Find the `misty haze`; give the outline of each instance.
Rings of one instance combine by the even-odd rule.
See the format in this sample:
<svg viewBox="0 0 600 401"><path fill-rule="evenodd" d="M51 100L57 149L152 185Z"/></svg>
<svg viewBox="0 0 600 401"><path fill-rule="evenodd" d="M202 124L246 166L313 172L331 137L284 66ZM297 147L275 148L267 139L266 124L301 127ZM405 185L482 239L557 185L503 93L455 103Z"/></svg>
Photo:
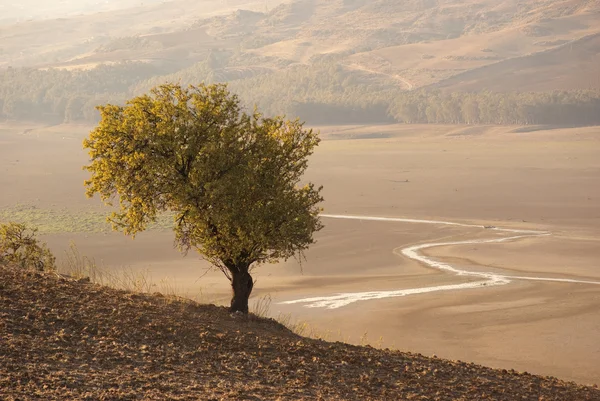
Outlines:
<svg viewBox="0 0 600 401"><path fill-rule="evenodd" d="M600 400L600 63L600 2L593 0L288 0L60 0L0 0L0 399L72 399L391 400L412 399L451 400Z"/></svg>

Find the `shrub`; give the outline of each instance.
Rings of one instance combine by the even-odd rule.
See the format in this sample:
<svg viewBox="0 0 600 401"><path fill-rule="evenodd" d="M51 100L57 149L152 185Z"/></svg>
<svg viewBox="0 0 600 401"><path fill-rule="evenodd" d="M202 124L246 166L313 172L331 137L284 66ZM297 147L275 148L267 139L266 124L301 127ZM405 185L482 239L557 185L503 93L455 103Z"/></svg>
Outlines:
<svg viewBox="0 0 600 401"><path fill-rule="evenodd" d="M33 268L39 271L51 271L55 270L55 258L44 242L39 241L36 236L38 230L19 223L10 222L5 224L0 224L0 264L12 264L24 268Z"/></svg>

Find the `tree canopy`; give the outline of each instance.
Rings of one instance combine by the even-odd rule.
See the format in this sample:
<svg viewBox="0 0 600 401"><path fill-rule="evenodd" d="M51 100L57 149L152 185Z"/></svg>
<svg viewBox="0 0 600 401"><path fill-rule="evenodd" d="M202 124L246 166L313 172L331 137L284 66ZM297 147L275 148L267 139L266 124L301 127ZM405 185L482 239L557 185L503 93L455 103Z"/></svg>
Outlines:
<svg viewBox="0 0 600 401"><path fill-rule="evenodd" d="M206 60L175 72L140 63L121 63L110 66L101 65L89 71L41 70L22 68L0 69L0 119L42 121L51 123L98 122L96 105L104 103L123 104L126 99L146 92L162 82L227 82L245 105L257 103L265 115L300 115L312 124L360 124L383 123L479 124L524 125L531 124L600 125L600 92L596 90L584 90L529 92L449 92L428 88L405 92L393 79L379 76L375 79L367 73L342 67L334 56L313 61L311 65L295 65L272 73L269 69L245 68L238 62L223 60L233 64L226 68L213 65L224 55L213 56Z"/></svg>
<svg viewBox="0 0 600 401"><path fill-rule="evenodd" d="M308 159L319 142L317 132L305 129L299 120L290 121L280 117L266 118L256 111L252 113L244 112L236 95L231 94L224 85L201 85L184 88L178 85L168 84L153 88L149 94L133 98L124 106L108 105L100 106L101 121L84 142L84 147L89 149L91 163L85 167L92 175L86 183L88 197L97 193L109 204L117 198L120 208L109 217L114 228L132 236L143 230L163 211L174 212L175 242L182 251L194 249L215 266L222 270L232 283L234 294L231 311L248 312L248 300L253 284L249 271L252 265L298 256L314 242L313 233L322 228L319 216L320 188L311 183L300 186L301 179L308 165Z"/></svg>

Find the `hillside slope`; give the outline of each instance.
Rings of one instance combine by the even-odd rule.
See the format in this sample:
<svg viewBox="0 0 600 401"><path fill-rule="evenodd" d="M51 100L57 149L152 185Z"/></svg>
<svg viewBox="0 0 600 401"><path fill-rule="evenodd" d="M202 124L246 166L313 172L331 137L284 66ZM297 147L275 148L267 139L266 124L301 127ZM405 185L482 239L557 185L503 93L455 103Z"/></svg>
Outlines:
<svg viewBox="0 0 600 401"><path fill-rule="evenodd" d="M386 400L413 399L448 400L600 400L600 390L528 374L496 370L462 362L454 362L410 354L315 340L299 337L273 321L255 318L231 317L224 308L166 299L158 294L153 296L129 293L50 275L0 267L0 388L6 400L52 399L127 400L143 399L210 400Z"/></svg>
<svg viewBox="0 0 600 401"><path fill-rule="evenodd" d="M276 72L297 64L312 65L323 60L334 61L350 71L371 74L366 79L392 80L402 89L412 89L432 84L472 69L548 50L600 31L598 0L542 0L531 2L516 0L411 0L400 2L389 0L267 0L232 0L228 2L173 0L158 4L152 3L115 11L50 20L34 21L0 27L0 66L17 66L73 68L90 68L98 64L134 61L162 64L184 68L206 59L209 52L217 49L226 56L215 67L217 76L226 80L234 80L254 75L253 70ZM541 59L531 65L545 70L544 76L564 73L565 69L555 64L548 66ZM579 54L570 53L564 60L568 65L580 63ZM494 84L501 86L512 79L496 75ZM555 89L546 78L543 90ZM597 74L599 69L590 67L584 74Z"/></svg>
<svg viewBox="0 0 600 401"><path fill-rule="evenodd" d="M211 42L201 39L199 44L194 34L185 35L191 25L195 20L233 12L239 9L264 9L265 1L257 0L230 0L225 2L214 0L174 0L157 3L137 2L136 6L115 10L40 20L36 20L0 25L0 67L13 66L23 66L40 68L71 66L87 69L102 63L142 60L150 62L161 61L166 57L171 63L182 64L198 50L202 52L213 47ZM144 40L152 45L140 53L133 45L141 37L150 37ZM179 34L164 47L162 42L163 34L169 35L174 33ZM98 52L102 51L102 56L89 58ZM105 50L106 46L113 47L115 52ZM197 33L202 36L207 36L202 32ZM183 52L177 49L184 46Z"/></svg>
<svg viewBox="0 0 600 401"><path fill-rule="evenodd" d="M0 119L44 121L50 123L81 121L97 122L99 117L95 108L98 104L119 103L166 82L189 84L227 82L249 108L257 105L267 115L299 116L313 124L381 123L406 120L393 111L415 89L437 87L457 91L552 92L556 90L600 90L600 21L600 0L538 0L534 2L518 0L335 0L171 0L105 12L0 25ZM462 120L435 117L427 121L455 123Z"/></svg>
<svg viewBox="0 0 600 401"><path fill-rule="evenodd" d="M437 83L434 87L447 89L451 91L475 91L483 89L495 91L530 91L587 89L600 88L600 32L567 43L547 51L503 61L490 65L467 71Z"/></svg>
<svg viewBox="0 0 600 401"><path fill-rule="evenodd" d="M8 3L4 2L0 6L0 24L5 23L13 23L17 21L30 21L34 19L46 19L78 14L102 12L125 8L130 8L140 4L139 0L105 0L101 2L94 0L46 0L43 2L36 0L22 0ZM164 0L143 0L146 5L162 2Z"/></svg>

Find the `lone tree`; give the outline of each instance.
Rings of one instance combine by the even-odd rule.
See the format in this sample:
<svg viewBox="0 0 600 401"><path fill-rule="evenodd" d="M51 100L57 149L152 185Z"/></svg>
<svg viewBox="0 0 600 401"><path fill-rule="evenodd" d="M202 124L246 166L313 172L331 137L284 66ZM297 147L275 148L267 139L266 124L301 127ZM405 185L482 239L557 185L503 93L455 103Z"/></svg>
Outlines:
<svg viewBox="0 0 600 401"><path fill-rule="evenodd" d="M83 168L91 172L91 179L85 182L89 198L96 193L110 206L116 197L121 207L108 218L116 229L133 236L155 221L159 212L174 211L175 243L182 252L194 248L207 260L222 271L231 282L233 293L230 311L247 313L253 282L250 272L253 265L299 256L314 242L313 233L321 229L318 204L323 200L318 189L311 183L299 187L300 180L307 166L307 159L319 142L318 134L304 128L300 121L288 121L281 117L266 118L257 112L250 114L243 112L238 98L223 85L181 87L172 83L152 89L150 94L133 98L124 107L113 105L98 106L102 119L83 144L89 151L91 163Z"/></svg>

